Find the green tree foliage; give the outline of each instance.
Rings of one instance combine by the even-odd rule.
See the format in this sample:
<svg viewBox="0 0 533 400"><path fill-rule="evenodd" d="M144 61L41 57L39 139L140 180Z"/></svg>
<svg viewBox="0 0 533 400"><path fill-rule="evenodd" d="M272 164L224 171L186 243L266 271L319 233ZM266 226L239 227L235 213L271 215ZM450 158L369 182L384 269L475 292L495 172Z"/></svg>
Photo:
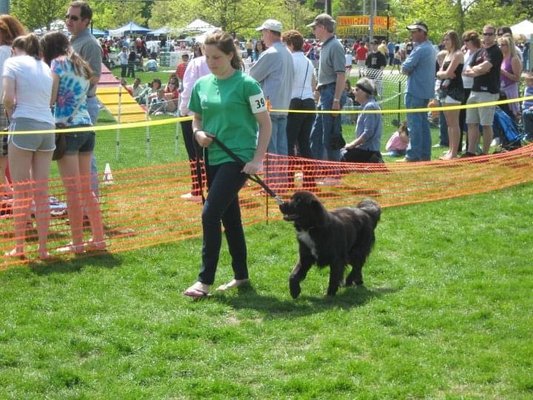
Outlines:
<svg viewBox="0 0 533 400"><path fill-rule="evenodd" d="M502 5L501 0L472 0L468 1L454 0L394 0L391 4L393 13L398 19L398 36L400 40L408 37L408 30L401 28L420 18L428 24L430 31L430 39L435 43L440 42L444 33L451 28L461 34L466 30L471 29L480 31L485 24L492 24L496 26L512 25L524 19L527 15L519 1L508 5Z"/></svg>
<svg viewBox="0 0 533 400"><path fill-rule="evenodd" d="M58 19L62 19L64 16L71 0L11 0L11 13L15 16L30 30L32 30L44 27L49 29L52 22Z"/></svg>
<svg viewBox="0 0 533 400"><path fill-rule="evenodd" d="M234 32L243 37L258 37L261 35L254 30L267 18L274 18L281 21L285 29L300 29L306 36L310 31L304 26L312 21L315 13L298 0L275 0L268 2L260 0L155 0L152 10L151 26L155 27L166 26L177 28L182 28L195 19L199 18L229 32ZM170 11L180 9L179 13Z"/></svg>
<svg viewBox="0 0 533 400"><path fill-rule="evenodd" d="M146 1L124 0L94 0L89 3L93 9L93 16L94 26L103 29L114 29L131 21L143 25L147 23L146 18L143 17L143 11Z"/></svg>

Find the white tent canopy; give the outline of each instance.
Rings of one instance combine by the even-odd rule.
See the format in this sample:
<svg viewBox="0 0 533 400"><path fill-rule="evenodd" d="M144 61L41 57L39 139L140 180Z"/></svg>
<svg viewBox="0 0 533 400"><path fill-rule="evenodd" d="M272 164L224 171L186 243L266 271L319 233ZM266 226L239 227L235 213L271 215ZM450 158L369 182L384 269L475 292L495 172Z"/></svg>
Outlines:
<svg viewBox="0 0 533 400"><path fill-rule="evenodd" d="M182 29L185 31L193 31L202 32L211 31L217 28L207 22L200 19L196 19L190 23L185 27Z"/></svg>
<svg viewBox="0 0 533 400"><path fill-rule="evenodd" d="M113 37L119 37L130 34L137 33L147 33L151 30L148 28L143 27L131 21L130 22L124 25L123 26L113 30L109 30L109 35Z"/></svg>
<svg viewBox="0 0 533 400"><path fill-rule="evenodd" d="M510 27L513 33L513 35L523 35L527 38L530 39L533 35L533 22L532 22L528 20L524 20Z"/></svg>

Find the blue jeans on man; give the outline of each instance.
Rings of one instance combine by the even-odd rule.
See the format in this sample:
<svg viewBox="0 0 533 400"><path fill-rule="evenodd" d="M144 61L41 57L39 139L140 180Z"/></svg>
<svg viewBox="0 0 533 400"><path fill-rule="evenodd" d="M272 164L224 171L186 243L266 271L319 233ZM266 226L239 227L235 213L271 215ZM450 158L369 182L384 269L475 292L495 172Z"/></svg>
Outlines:
<svg viewBox="0 0 533 400"><path fill-rule="evenodd" d="M98 117L99 109L99 104L96 96L87 98L87 106L92 125L96 125ZM99 196L99 185L98 174L95 155L93 151L91 159L91 186L96 196Z"/></svg>
<svg viewBox="0 0 533 400"><path fill-rule="evenodd" d="M271 114L272 132L268 148L268 152L269 154L287 157L288 153L287 122L288 117L285 115ZM288 178L287 171L288 166L286 160L282 159L277 159L273 157L270 159L267 158L266 171L267 182L279 190L287 189L286 188Z"/></svg>
<svg viewBox="0 0 533 400"><path fill-rule="evenodd" d="M286 129L287 125L287 115L270 114L272 126L272 130L270 142L268 148L268 153L275 154L285 156L288 154L287 133Z"/></svg>
<svg viewBox="0 0 533 400"><path fill-rule="evenodd" d="M340 161L341 156L340 149L332 149L331 144L332 138L342 135L341 126L341 118L340 114L336 116L326 113L319 113L316 117L311 133L311 152L314 159L334 161ZM331 83L320 87L320 100L318 107L318 111L331 111L335 92L335 83ZM340 99L341 110L346 102L346 96L344 92Z"/></svg>
<svg viewBox="0 0 533 400"><path fill-rule="evenodd" d="M431 158L431 135L430 126L426 112L421 112L411 113L412 112L406 114L407 123L409 131L409 144L406 153L406 159L409 161L429 161ZM416 97L406 92L405 99L405 105L407 109L422 108L426 108L430 100Z"/></svg>

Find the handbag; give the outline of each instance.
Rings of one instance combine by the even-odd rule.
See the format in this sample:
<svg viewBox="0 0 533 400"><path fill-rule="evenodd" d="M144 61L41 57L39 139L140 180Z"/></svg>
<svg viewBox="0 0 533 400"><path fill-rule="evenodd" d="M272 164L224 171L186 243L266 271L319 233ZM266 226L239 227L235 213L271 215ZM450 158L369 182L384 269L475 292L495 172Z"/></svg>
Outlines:
<svg viewBox="0 0 533 400"><path fill-rule="evenodd" d="M55 149L53 153L52 160L56 161L62 158L65 154L67 145L66 141L66 137L64 133L57 133L56 131L55 136ZM67 127L68 126L63 123L56 123L56 129L66 129Z"/></svg>

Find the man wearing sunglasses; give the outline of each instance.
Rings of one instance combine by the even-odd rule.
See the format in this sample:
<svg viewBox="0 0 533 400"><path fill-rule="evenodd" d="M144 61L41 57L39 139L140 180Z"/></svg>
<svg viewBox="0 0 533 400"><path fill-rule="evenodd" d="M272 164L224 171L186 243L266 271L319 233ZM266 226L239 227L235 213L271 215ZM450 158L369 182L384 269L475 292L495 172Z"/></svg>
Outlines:
<svg viewBox="0 0 533 400"><path fill-rule="evenodd" d="M471 93L466 104L481 104L498 100L500 91L500 70L503 56L496 42L496 30L494 26L490 25L486 25L483 29L483 46L478 50L474 54L470 63L463 72L464 75L473 78L473 85ZM485 107L470 108L466 110L466 121L468 128L468 148L463 157L475 156L480 136L479 124L482 126L483 138L483 154L488 154L493 136L493 122L495 110L495 106L489 106Z"/></svg>
<svg viewBox="0 0 533 400"><path fill-rule="evenodd" d="M67 29L72 35L71 40L71 44L73 48L90 66L93 72L91 83L87 93L87 108L93 125L96 125L99 109L98 102L96 96L96 88L100 79L102 60L102 49L99 42L91 33L90 28L93 13L91 8L85 1L74 1L69 6L65 19ZM98 196L98 178L96 166L96 161L93 154L91 165L92 185L94 191Z"/></svg>

